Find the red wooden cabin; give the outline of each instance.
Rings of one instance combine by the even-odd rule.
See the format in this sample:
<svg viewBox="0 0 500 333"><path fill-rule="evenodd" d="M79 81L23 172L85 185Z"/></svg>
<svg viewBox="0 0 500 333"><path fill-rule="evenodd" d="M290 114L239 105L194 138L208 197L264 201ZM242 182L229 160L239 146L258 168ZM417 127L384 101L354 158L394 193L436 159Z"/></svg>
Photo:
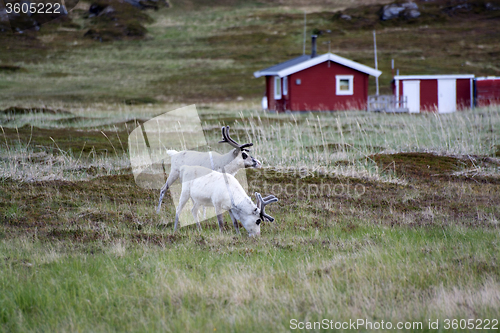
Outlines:
<svg viewBox="0 0 500 333"><path fill-rule="evenodd" d="M264 109L280 112L289 111L323 111L346 110L362 110L366 109L368 94L368 81L369 75L379 77L382 72L369 67L331 53L316 56L315 37L313 36L312 54L301 56L254 73L255 77L266 77L266 95L263 100Z"/></svg>
<svg viewBox="0 0 500 333"><path fill-rule="evenodd" d="M410 113L425 111L444 113L454 112L461 109L473 107L473 83L474 75L410 75L406 76L395 76L393 82L393 91L397 101L402 97L405 99Z"/></svg>
<svg viewBox="0 0 500 333"><path fill-rule="evenodd" d="M500 77L480 77L475 80L475 91L476 105L480 107L483 106L498 104L500 105Z"/></svg>

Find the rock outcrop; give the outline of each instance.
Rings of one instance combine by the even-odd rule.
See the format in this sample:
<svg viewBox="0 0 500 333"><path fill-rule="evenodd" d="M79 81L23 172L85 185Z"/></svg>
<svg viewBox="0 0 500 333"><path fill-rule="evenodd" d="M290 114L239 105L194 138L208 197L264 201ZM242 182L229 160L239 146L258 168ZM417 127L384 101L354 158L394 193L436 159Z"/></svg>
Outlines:
<svg viewBox="0 0 500 333"><path fill-rule="evenodd" d="M419 17L421 14L417 4L413 2L408 2L406 3L395 3L383 6L381 13L381 20L385 21L401 17L407 19L413 19Z"/></svg>
<svg viewBox="0 0 500 333"><path fill-rule="evenodd" d="M124 39L129 38L140 38L144 37L147 31L143 24L153 21L146 13L142 12L140 8L130 4L128 0L94 0L91 4L88 13L88 19L90 19L89 28L83 36L100 41L107 41Z"/></svg>
<svg viewBox="0 0 500 333"><path fill-rule="evenodd" d="M7 7L0 8L0 31L6 31L10 30L21 33L29 29L39 30L41 25L47 22L60 18L64 20L68 20L67 14L69 10L73 9L79 1L72 0L64 1L67 7L61 6L59 7L53 6L51 2L50 13L38 13L40 12L31 13L29 8L36 8L37 11L48 8L48 7L41 8L40 5L47 4L28 0L14 0L8 2L12 5L11 9L18 5L17 10L13 10L9 13L7 13ZM59 6L59 1L56 5Z"/></svg>

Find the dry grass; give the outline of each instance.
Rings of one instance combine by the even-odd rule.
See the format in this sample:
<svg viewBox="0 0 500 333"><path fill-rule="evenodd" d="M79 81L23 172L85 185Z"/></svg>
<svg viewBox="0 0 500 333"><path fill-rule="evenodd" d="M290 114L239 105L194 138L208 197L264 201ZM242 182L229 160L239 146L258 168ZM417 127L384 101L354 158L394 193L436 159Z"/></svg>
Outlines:
<svg viewBox="0 0 500 333"><path fill-rule="evenodd" d="M443 160L446 166L429 168L429 175L446 173L452 175L473 178L498 176L498 161L495 157L498 142L499 110L494 107L454 113L449 115L390 115L360 112L292 114L278 115L259 112L252 103L245 102L236 104L207 104L198 106L207 142L215 150L228 148L218 144L221 126L228 125L237 141L254 142L253 154L272 170L304 176L318 174L400 183L406 183L401 177L405 172L391 160L390 154L413 152L430 153L451 158ZM77 179L121 173L130 166L126 152L127 136L137 125L175 105L121 106L113 110L112 104L105 107L95 105L82 107L73 105L68 108L73 114L54 114L29 113L15 116L5 115L0 117L6 127L2 127L2 178L22 180ZM417 168L433 162L422 160ZM401 156L398 161L406 163L403 158L414 158Z"/></svg>

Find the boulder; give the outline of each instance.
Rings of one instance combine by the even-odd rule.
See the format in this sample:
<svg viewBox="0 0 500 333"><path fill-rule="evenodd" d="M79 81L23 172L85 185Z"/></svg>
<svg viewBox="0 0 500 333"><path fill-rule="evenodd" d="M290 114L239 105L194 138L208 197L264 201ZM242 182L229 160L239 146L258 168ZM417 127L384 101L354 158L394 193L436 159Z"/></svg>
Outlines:
<svg viewBox="0 0 500 333"><path fill-rule="evenodd" d="M169 7L168 1L164 0L123 0L126 2L136 7L141 9L145 9L149 8L157 10L161 7Z"/></svg>
<svg viewBox="0 0 500 333"><path fill-rule="evenodd" d="M460 10L469 11L473 9L472 5L468 4L469 3L466 3L462 4L452 7L452 11Z"/></svg>
<svg viewBox="0 0 500 333"><path fill-rule="evenodd" d="M106 8L110 5L107 4L99 3L92 3L89 8L89 14L88 18L93 18L91 17L97 16Z"/></svg>
<svg viewBox="0 0 500 333"><path fill-rule="evenodd" d="M414 19L419 17L420 16L420 12L416 9L409 9L411 10L407 10L403 11L403 17L406 19Z"/></svg>
<svg viewBox="0 0 500 333"><path fill-rule="evenodd" d="M399 15L405 8L398 4L392 4L388 5L385 5L382 10L382 12L381 19L385 21L399 17Z"/></svg>
<svg viewBox="0 0 500 333"><path fill-rule="evenodd" d="M126 38L131 38L135 39L144 37L148 30L143 25L143 23L150 23L152 20L150 16L145 13L139 8L132 5L127 1L123 0L93 0L90 6L88 14L88 18L90 18L89 27L84 36L101 42L105 41L118 40Z"/></svg>
<svg viewBox="0 0 500 333"><path fill-rule="evenodd" d="M10 21L9 20L9 16L6 11L6 8L0 8L0 32L11 31Z"/></svg>
<svg viewBox="0 0 500 333"><path fill-rule="evenodd" d="M389 5L385 5L382 9L382 13L380 19L383 21L391 20L400 17L407 19L411 19L416 18L420 16L420 12L416 3L410 1L405 3L393 3Z"/></svg>
<svg viewBox="0 0 500 333"><path fill-rule="evenodd" d="M17 13L11 12L13 13L8 14L9 18L9 22L12 29L14 31L22 33L23 31L28 29L35 28L35 30L39 30L40 23L30 15L22 13Z"/></svg>
<svg viewBox="0 0 500 333"><path fill-rule="evenodd" d="M500 10L500 6L495 6L493 3L489 2L485 4L485 6L486 10L495 11Z"/></svg>
<svg viewBox="0 0 500 333"><path fill-rule="evenodd" d="M105 15L112 16L116 11L111 5L106 7L97 15Z"/></svg>
<svg viewBox="0 0 500 333"><path fill-rule="evenodd" d="M405 3L395 3L383 6L381 13L381 20L386 21L384 20L389 20L401 17L408 19L412 19L416 18L420 16L420 12L416 3L412 2Z"/></svg>
<svg viewBox="0 0 500 333"><path fill-rule="evenodd" d="M28 10L27 14L22 12L18 13L14 11L8 14L6 12L6 7L0 9L0 31L6 31L10 29L15 32L22 33L27 30L33 30L38 31L43 24L57 19L61 22L67 22L72 20L67 15L68 11L74 8L79 1L75 1L73 2L68 2L70 7L62 6L59 12L45 13L37 13L39 12L32 13ZM39 9L38 5L42 2L31 0L11 0L10 3L15 4L19 4L20 6L24 6L25 10L34 4L38 11ZM53 10L55 10L54 6Z"/></svg>
<svg viewBox="0 0 500 333"><path fill-rule="evenodd" d="M17 32L21 32L21 33L25 30L35 27L38 31L40 23L34 18L32 13L28 12L29 13L23 13L21 12L17 13L14 11L8 14L6 12L6 7L1 12L5 11L5 15L2 14L1 17L2 23L7 20L12 30ZM32 2L24 0L22 1L13 1L12 4L26 5L29 7Z"/></svg>
<svg viewBox="0 0 500 333"><path fill-rule="evenodd" d="M401 6L406 10L418 10L418 5L413 2L409 2L407 3L403 3Z"/></svg>

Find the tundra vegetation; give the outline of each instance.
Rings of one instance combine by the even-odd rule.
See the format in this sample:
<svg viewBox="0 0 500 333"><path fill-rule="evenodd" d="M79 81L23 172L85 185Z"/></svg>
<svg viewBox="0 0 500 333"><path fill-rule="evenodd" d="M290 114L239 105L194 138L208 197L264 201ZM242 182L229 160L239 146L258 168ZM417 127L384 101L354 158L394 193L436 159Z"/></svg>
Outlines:
<svg viewBox="0 0 500 333"><path fill-rule="evenodd" d="M83 36L85 21L75 13L73 20L81 25L70 28L56 22L20 36L2 36L0 41L13 51L0 53L0 327L0 331L205 331L272 332L289 331L290 320L314 321L326 318L337 321L361 318L376 321L418 321L478 318L498 318L500 311L500 107L494 106L449 114L393 115L358 112L265 115L259 108L263 82L250 79L252 71L302 52L278 53L300 43L302 22L301 1L293 1L294 7L275 7L266 2L207 7L203 1L189 1L184 7L171 0L172 7L147 12L155 21L146 24L147 38L102 43ZM275 223L261 222L261 237L236 236L226 215L226 231L221 234L214 218L204 223L202 233L193 224L173 234L175 209L168 191L161 212L157 215L158 189L142 189L135 185L127 154L127 136L138 124L188 102L196 102L209 146L217 151L221 125L231 125L231 136L238 142L254 142L251 154L262 162L263 169L247 169L249 192L272 193L281 200L269 207ZM436 22L393 21L373 23L383 32L378 37L385 74L392 54L411 72L430 73L437 71L498 75L497 19L481 20L480 15L493 15L493 11L443 17ZM329 19L339 11L355 18L354 9L341 8L341 2L319 1L310 10L308 28L330 29L339 24L338 42L331 45L333 52L370 65L372 28ZM395 36L402 37L390 52L388 46ZM325 12L324 2L332 7Z"/></svg>

